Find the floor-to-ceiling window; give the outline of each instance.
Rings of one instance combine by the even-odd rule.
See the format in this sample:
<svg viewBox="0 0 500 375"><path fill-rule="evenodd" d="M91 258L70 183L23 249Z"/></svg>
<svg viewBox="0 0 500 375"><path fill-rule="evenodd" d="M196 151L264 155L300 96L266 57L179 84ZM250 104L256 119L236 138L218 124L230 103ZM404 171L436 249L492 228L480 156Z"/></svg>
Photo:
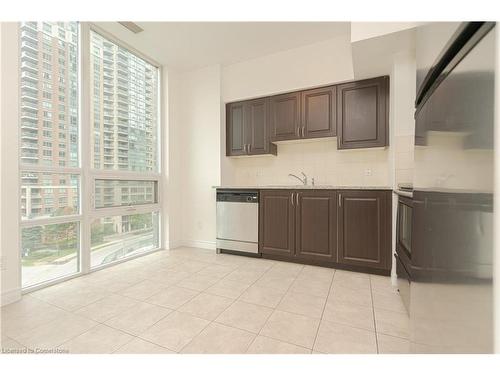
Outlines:
<svg viewBox="0 0 500 375"><path fill-rule="evenodd" d="M21 242L22 288L36 286L151 250L159 248L160 206L158 192L160 183L159 69L118 42L76 22L22 22L20 26L20 138ZM80 81L89 83L88 95L81 95ZM83 107L87 112L85 116L79 117ZM85 38L80 38L83 32L89 33ZM89 41L82 47L80 40ZM89 102L82 104L82 97ZM87 188L82 195L82 186Z"/></svg>
<svg viewBox="0 0 500 375"><path fill-rule="evenodd" d="M79 61L79 28L76 22L25 22L20 25L20 147L21 227L22 286L26 287L76 273L80 270L80 238L81 216L80 202L81 168L79 154L79 127L78 114L79 90L78 83Z"/></svg>
<svg viewBox="0 0 500 375"><path fill-rule="evenodd" d="M95 31L90 31L90 80L91 163L93 196L91 230L91 267L97 267L110 262L159 247L159 203L158 199L159 167L158 84L159 73L157 67L119 44Z"/></svg>

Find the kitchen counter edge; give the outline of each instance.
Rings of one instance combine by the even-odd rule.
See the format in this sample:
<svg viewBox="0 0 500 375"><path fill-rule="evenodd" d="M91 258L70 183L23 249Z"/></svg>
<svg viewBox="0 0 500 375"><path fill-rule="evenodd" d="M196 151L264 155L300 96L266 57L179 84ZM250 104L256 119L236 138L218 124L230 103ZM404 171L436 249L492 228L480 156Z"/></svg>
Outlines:
<svg viewBox="0 0 500 375"><path fill-rule="evenodd" d="M273 189L280 190L321 190L386 190L390 191L394 190L390 187L382 186L336 186L332 185L304 186L294 185L288 186L284 185L280 186L276 185L277 186L211 186L215 189L226 190L275 190Z"/></svg>
<svg viewBox="0 0 500 375"><path fill-rule="evenodd" d="M395 191L394 189L394 193L400 196L406 197L409 198L413 198L413 192L396 189Z"/></svg>

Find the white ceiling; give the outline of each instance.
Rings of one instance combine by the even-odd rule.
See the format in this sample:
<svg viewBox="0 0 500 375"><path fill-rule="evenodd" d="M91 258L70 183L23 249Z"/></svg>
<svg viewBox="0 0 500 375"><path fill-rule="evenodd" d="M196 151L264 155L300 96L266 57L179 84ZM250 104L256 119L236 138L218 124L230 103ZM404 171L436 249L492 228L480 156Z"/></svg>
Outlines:
<svg viewBox="0 0 500 375"><path fill-rule="evenodd" d="M182 70L190 70L214 64L226 65L245 60L341 36L350 37L350 22L344 22L135 22L145 30L139 34L135 34L116 22L98 22L98 26L160 63L172 68Z"/></svg>

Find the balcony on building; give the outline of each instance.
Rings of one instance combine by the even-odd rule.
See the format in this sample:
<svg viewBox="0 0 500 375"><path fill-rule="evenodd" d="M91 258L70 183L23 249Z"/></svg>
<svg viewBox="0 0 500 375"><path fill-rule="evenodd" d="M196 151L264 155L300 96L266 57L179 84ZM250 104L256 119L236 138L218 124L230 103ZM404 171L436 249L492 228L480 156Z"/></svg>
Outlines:
<svg viewBox="0 0 500 375"><path fill-rule="evenodd" d="M26 129L22 128L21 135L21 139L24 140L38 140L38 130L36 130Z"/></svg>
<svg viewBox="0 0 500 375"><path fill-rule="evenodd" d="M38 42L34 42L26 40L22 40L21 43L21 51L27 51L38 54Z"/></svg>
<svg viewBox="0 0 500 375"><path fill-rule="evenodd" d="M29 28L21 28L21 37L22 39L26 39L34 43L38 43L38 32L33 30Z"/></svg>
<svg viewBox="0 0 500 375"><path fill-rule="evenodd" d="M24 61L29 61L35 64L38 63L38 51L33 51L27 48L21 50L21 60Z"/></svg>

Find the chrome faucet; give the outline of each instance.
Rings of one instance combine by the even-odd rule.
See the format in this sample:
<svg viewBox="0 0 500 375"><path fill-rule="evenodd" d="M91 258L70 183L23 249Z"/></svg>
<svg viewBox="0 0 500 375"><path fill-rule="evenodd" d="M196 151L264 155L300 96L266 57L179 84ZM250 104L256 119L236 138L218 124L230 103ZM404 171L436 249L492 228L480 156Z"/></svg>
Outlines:
<svg viewBox="0 0 500 375"><path fill-rule="evenodd" d="M297 179L305 186L307 185L307 175L303 172L300 173L302 174L304 178L303 179L293 174L290 174L287 176L292 177L293 177Z"/></svg>

